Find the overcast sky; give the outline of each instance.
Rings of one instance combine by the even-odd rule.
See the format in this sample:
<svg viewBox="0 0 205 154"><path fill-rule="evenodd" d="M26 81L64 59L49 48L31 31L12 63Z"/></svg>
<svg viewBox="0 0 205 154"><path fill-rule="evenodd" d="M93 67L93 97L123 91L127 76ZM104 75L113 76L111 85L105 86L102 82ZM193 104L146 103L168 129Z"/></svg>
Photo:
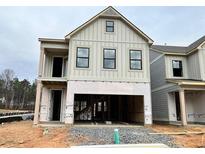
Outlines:
<svg viewBox="0 0 205 154"><path fill-rule="evenodd" d="M72 30L86 21L90 18L106 7L0 7L0 72L7 68L13 69L18 77L21 79L28 79L31 81L37 77L37 69L40 51L38 39L39 37L62 38ZM205 7L115 7L126 17L146 34L154 40L154 44L162 44L167 43L167 45L188 45L202 36L205 35Z"/></svg>

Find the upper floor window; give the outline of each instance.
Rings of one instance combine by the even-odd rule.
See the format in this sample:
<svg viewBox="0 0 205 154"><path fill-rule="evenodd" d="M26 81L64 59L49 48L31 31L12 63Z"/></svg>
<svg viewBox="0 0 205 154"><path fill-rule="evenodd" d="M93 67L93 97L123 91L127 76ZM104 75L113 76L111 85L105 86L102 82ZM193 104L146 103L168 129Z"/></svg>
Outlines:
<svg viewBox="0 0 205 154"><path fill-rule="evenodd" d="M114 32L114 21L106 21L106 32Z"/></svg>
<svg viewBox="0 0 205 154"><path fill-rule="evenodd" d="M103 68L108 69L116 69L116 50L114 49L104 49L103 54Z"/></svg>
<svg viewBox="0 0 205 154"><path fill-rule="evenodd" d="M173 72L173 76L176 77L182 77L183 75L182 62L181 60L173 60L172 62Z"/></svg>
<svg viewBox="0 0 205 154"><path fill-rule="evenodd" d="M76 63L76 67L81 68L88 68L89 66L89 48L85 48L79 47L77 48Z"/></svg>
<svg viewBox="0 0 205 154"><path fill-rule="evenodd" d="M129 54L130 56L129 55L130 61L130 69L133 70L142 70L142 51L140 50L130 50Z"/></svg>

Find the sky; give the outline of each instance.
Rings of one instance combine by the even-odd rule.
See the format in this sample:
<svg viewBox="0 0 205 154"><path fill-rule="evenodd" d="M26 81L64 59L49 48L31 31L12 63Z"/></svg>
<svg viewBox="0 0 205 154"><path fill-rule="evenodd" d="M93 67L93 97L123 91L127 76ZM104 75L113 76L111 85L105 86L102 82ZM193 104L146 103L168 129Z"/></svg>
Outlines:
<svg viewBox="0 0 205 154"><path fill-rule="evenodd" d="M33 82L37 77L37 73L40 49L40 44L38 41L38 37L55 38L62 38L71 31L85 22L105 8L101 6L99 7L56 7L19 7L0 7L0 72L8 68L13 70L19 79L27 79ZM125 7L114 7L128 19L150 37L154 40L154 44L162 44L187 46L201 37L205 34L205 7L161 7L149 6L143 7L139 6Z"/></svg>

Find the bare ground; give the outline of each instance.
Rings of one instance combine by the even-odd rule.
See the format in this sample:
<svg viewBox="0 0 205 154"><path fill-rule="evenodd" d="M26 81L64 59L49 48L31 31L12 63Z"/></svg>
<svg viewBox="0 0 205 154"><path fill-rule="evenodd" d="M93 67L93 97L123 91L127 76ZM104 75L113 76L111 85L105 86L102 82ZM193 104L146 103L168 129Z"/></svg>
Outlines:
<svg viewBox="0 0 205 154"><path fill-rule="evenodd" d="M174 139L175 144L176 144L182 147L191 148L198 148L205 147L205 134L189 134L185 135L171 135ZM171 125L154 125L151 127L153 130L153 131L161 133L174 132L188 132L186 131L195 132L205 132L205 126L201 125L196 125L184 127Z"/></svg>
<svg viewBox="0 0 205 154"><path fill-rule="evenodd" d="M39 127L33 127L32 122L33 121L22 121L20 122L16 122L6 123L2 125L0 125L0 146L1 148L5 147L28 148L36 147L57 148L69 147L73 145L78 145L83 142L89 141L89 137L82 135L75 138L69 135L69 128L67 127L48 128L48 134L44 134L45 130L45 128ZM175 144L179 145L181 147L205 147L205 135L171 135L174 139ZM185 128L177 126L169 125L153 125L151 128L153 131L162 133L165 132L169 132L192 131L201 131L205 132L205 126L190 126Z"/></svg>
<svg viewBox="0 0 205 154"><path fill-rule="evenodd" d="M48 134L45 135L43 132L44 132L45 128L37 127L33 127L32 122L33 121L20 121L22 122L18 122L4 123L6 124L0 126L0 147L20 147L24 148L41 147L51 148L51 147L55 148L59 148L68 147L75 144L74 142L78 143L74 139L72 142L71 138L68 135L68 128L64 127L60 128L49 128L48 130Z"/></svg>

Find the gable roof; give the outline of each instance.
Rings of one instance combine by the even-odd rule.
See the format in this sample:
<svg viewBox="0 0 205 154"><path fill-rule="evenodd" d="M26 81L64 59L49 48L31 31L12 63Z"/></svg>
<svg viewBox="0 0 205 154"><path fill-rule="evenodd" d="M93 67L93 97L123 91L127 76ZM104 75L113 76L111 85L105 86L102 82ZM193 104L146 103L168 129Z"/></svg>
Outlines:
<svg viewBox="0 0 205 154"><path fill-rule="evenodd" d="M188 46L175 46L159 45L153 45L152 44L151 49L166 53L179 54L185 55L190 53L198 47L204 42L205 42L205 34L204 36L200 38Z"/></svg>
<svg viewBox="0 0 205 154"><path fill-rule="evenodd" d="M152 44L154 41L143 32L137 27L133 24L126 18L121 14L114 8L111 6L110 6L106 8L86 22L80 26L75 29L65 36L65 39L70 39L71 36L81 30L88 25L100 17L104 17L117 18L122 20L123 21L129 26L136 32L144 38L148 43Z"/></svg>
<svg viewBox="0 0 205 154"><path fill-rule="evenodd" d="M205 35L203 36L191 44L187 47L187 50L190 51L200 46L205 40Z"/></svg>

